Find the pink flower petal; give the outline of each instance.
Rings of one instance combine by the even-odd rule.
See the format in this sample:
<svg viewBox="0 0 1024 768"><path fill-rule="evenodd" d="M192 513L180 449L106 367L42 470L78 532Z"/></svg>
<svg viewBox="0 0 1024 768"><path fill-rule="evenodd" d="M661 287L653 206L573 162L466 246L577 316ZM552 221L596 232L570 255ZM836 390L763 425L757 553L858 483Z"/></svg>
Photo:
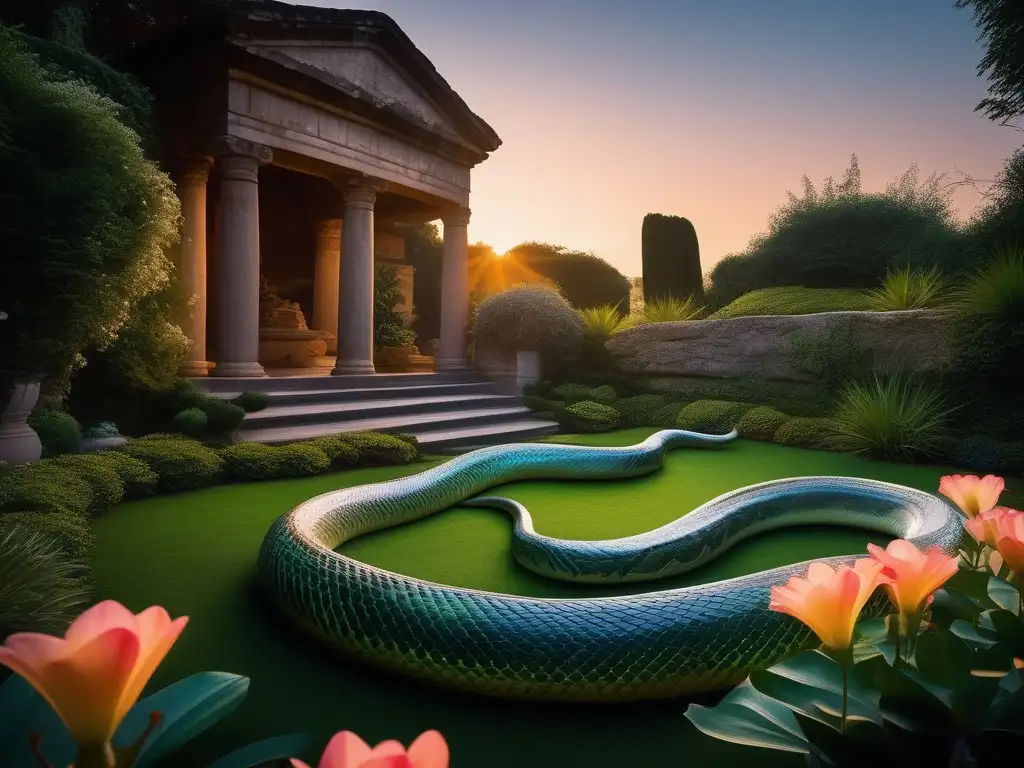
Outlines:
<svg viewBox="0 0 1024 768"><path fill-rule="evenodd" d="M370 758L372 750L368 744L356 734L350 731L342 731L335 734L328 744L318 764L318 768L362 768L363 764Z"/></svg>
<svg viewBox="0 0 1024 768"><path fill-rule="evenodd" d="M408 756L414 768L448 768L450 759L449 748L442 734L436 730L428 730L415 739L408 749Z"/></svg>
<svg viewBox="0 0 1024 768"><path fill-rule="evenodd" d="M76 646L89 642L99 635L116 627L128 629L137 634L137 623L135 615L125 607L116 601L110 600L105 600L88 609L75 619L66 632L65 638L71 645Z"/></svg>

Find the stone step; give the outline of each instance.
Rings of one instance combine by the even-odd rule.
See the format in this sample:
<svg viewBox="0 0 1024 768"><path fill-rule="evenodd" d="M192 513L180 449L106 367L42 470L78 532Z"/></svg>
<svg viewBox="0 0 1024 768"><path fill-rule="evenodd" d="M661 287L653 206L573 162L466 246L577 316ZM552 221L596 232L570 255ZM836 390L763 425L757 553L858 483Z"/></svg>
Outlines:
<svg viewBox="0 0 1024 768"><path fill-rule="evenodd" d="M455 413L465 411L493 408L522 410L522 402L516 397L494 394L461 394L454 394L410 397L374 398L355 401L301 403L280 406L276 404L261 411L247 414L241 426L245 430L292 425L318 423L328 424L404 415L422 415L445 411Z"/></svg>
<svg viewBox="0 0 1024 768"><path fill-rule="evenodd" d="M426 431L475 426L501 425L506 422L520 422L529 418L531 412L523 406L467 409L463 410L441 410L425 413L414 413L356 418L338 422L323 422L254 427L248 418L244 420L236 435L236 442L249 441L274 444L291 442L350 431L406 432L416 434L417 430Z"/></svg>
<svg viewBox="0 0 1024 768"><path fill-rule="evenodd" d="M360 402L365 403L376 400L393 400L405 398L430 397L448 395L470 395L495 394L495 385L491 382L483 381L398 386L324 389L286 390L282 391L266 391L269 401L268 408L308 404ZM209 394L222 399L232 399L238 396L242 390L236 391L212 392Z"/></svg>
<svg viewBox="0 0 1024 768"><path fill-rule="evenodd" d="M479 378L471 371L461 372L376 374L341 376L315 376L219 377L214 376L198 377L191 380L212 394L229 393L237 394L246 390L272 392L355 389L372 389L401 386L479 382Z"/></svg>

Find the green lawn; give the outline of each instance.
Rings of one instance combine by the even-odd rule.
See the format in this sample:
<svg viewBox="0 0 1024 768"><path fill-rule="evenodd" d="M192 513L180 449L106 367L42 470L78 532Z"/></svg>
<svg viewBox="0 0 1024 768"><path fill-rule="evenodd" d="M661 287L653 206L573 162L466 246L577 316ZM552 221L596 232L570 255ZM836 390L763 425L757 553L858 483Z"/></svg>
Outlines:
<svg viewBox="0 0 1024 768"><path fill-rule="evenodd" d="M684 703L631 706L575 706L517 703L471 697L417 684L341 660L282 621L254 586L254 560L263 535L275 518L306 498L335 488L392 478L431 466L423 463L412 467L359 470L298 480L226 486L123 504L97 520L96 577L101 597L117 599L135 610L161 603L174 615L190 615L190 624L153 681L159 688L196 671L221 670L247 675L253 681L244 706L178 757L173 765L194 765L244 743L275 734L311 729L324 742L335 730L352 729L370 741L396 738L407 741L426 728L439 728L453 747L453 768L484 766L601 766L694 765L745 758L696 732L682 716ZM826 474L865 476L935 491L942 468L871 463L836 454L742 441L720 449L679 449L668 454L664 470L646 478L606 483L525 482L507 485L501 491L529 506L539 531L552 536L601 539L633 534L661 525L721 493L761 481L795 475ZM360 560L408 575L454 585L535 596L604 595L611 591L549 582L517 567L509 552L511 521L498 511L457 508L409 525L347 543L342 551ZM698 573L663 583L668 586L725 578L814 557L862 551L870 536L853 530L786 530L748 541ZM654 431L645 428L571 440L599 444L634 444ZM766 760L758 765L800 765L801 760ZM653 585L632 585L628 591L647 591Z"/></svg>

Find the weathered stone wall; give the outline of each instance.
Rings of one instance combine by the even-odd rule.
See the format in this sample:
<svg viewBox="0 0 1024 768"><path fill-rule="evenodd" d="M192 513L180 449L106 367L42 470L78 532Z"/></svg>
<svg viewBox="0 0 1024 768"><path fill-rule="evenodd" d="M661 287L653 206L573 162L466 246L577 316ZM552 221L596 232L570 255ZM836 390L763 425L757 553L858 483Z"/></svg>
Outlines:
<svg viewBox="0 0 1024 768"><path fill-rule="evenodd" d="M821 377L807 361L809 347L812 357L814 344L858 350L864 355L864 364L880 374L898 371L931 372L940 368L950 341L953 317L947 312L931 310L892 312L835 312L803 315L757 316L715 320L687 321L644 325L616 334L607 345L620 371L645 378L686 377L748 377L778 381L811 382Z"/></svg>

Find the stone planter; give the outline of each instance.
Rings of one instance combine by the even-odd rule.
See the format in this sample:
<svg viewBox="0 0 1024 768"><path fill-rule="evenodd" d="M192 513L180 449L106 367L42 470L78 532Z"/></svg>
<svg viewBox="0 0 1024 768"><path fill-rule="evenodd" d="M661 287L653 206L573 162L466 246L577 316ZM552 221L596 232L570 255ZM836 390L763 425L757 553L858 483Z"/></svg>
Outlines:
<svg viewBox="0 0 1024 768"><path fill-rule="evenodd" d="M42 448L39 437L27 423L27 419L38 400L41 382L45 375L23 372L5 371L0 373L0 460L12 464L20 464L40 459Z"/></svg>
<svg viewBox="0 0 1024 768"><path fill-rule="evenodd" d="M498 388L502 393L522 396L525 385L539 382L541 378L541 368L539 352L527 350L512 352L490 348L476 348L474 359L475 367L480 374L496 383Z"/></svg>

